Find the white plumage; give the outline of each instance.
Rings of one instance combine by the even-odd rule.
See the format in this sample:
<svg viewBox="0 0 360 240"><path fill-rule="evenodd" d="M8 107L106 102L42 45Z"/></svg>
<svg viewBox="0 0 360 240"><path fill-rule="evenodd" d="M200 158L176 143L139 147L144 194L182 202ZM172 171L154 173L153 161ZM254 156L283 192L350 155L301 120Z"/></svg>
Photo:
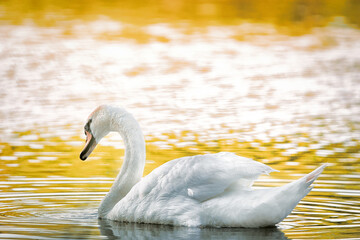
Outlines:
<svg viewBox="0 0 360 240"><path fill-rule="evenodd" d="M226 152L179 158L168 162L157 168L141 180L145 162L145 143L139 126L134 118L123 109L109 106L100 106L90 115L85 129L87 137L87 143L80 156L83 161L87 158L101 138L111 131L116 131L120 133L125 143L125 160L120 172L108 194L106 195L99 208L99 217L117 221L151 223L190 226L241 227L255 227L272 226L282 221L311 189L310 185L321 173L325 165L320 167L311 173L298 180L281 187L254 190L251 187L254 181L262 174L268 174L275 170L268 166L258 162Z"/></svg>

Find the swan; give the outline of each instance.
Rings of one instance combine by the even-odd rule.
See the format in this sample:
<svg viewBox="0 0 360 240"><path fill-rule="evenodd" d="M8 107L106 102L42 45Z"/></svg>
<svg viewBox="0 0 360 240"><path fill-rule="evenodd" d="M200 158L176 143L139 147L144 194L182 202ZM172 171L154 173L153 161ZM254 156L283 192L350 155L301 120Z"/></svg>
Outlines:
<svg viewBox="0 0 360 240"><path fill-rule="evenodd" d="M101 202L98 211L98 218L123 222L147 223L194 227L246 227L251 228L273 226L283 220L295 207L300 200L309 193L312 187L310 186L325 168L325 164L301 178L283 186L263 189L252 189L253 182L262 174L268 174L276 170L266 165L248 158L238 156L233 153L224 152L179 158L165 163L143 178L142 177L145 164L145 143L143 134L138 123L132 115L123 108L106 105L101 105L91 113L84 128L86 137L86 143L80 155L80 160L86 160L103 137L113 131L118 132L124 141L125 149L125 157L121 169L109 191Z"/></svg>

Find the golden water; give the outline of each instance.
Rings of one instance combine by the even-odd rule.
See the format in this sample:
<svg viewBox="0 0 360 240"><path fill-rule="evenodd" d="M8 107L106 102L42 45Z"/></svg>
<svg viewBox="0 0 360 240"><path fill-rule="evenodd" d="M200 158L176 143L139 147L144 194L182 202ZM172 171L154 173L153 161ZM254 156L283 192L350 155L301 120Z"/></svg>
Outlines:
<svg viewBox="0 0 360 240"><path fill-rule="evenodd" d="M260 1L210 1L201 3L186 1L159 1L152 3L137 4L132 1L116 1L107 4L103 1L88 1L86 9L78 0L66 7L60 1L22 2L8 0L0 6L0 83L0 239L93 239L118 237L136 239L352 239L360 237L360 177L359 173L360 153L360 35L356 1L323 1L321 5L314 1L271 1L267 7ZM121 165L124 150L120 137L113 133L102 141L91 157L85 162L79 161L79 154L84 144L83 125L87 116L96 106L105 103L122 105L135 115L143 129L147 143L147 161L144 175L169 160L184 156L229 151L263 162L280 171L260 178L255 187L279 186L302 176L326 161L328 165L311 192L277 228L256 229L201 229L139 224L124 224L97 220L96 211L100 201L109 188Z"/></svg>
<svg viewBox="0 0 360 240"><path fill-rule="evenodd" d="M102 197L108 190L120 166L123 150L108 146L100 146L88 161L83 162L78 159L82 141L79 137L69 137L65 140L55 137L41 137L47 134L46 130L38 132L16 133L17 139L26 139L16 142L2 143L1 170L1 196L0 215L2 238L24 238L32 236L78 238L76 237L96 238L113 234L123 236L127 234L138 236L146 236L150 232L165 239L169 237L178 237L186 239L190 236L203 239L210 237L228 236L233 238L268 237L275 239L285 239L322 238L354 238L358 236L359 218L359 176L356 172L358 161L354 156L359 150L359 145L346 146L342 145L328 147L328 149L344 149L327 157L319 157L311 150L290 156L282 156L283 151L275 148L276 144L287 144L289 143L263 142L258 141L255 148L252 143L242 142L232 139L218 139L217 144L207 145L194 140L195 144L190 147L175 147L168 149L162 149L149 142L147 146L148 157L145 175L169 159L200 153L223 151L232 151L241 155L255 158L272 166L281 171L260 179L256 186L261 187L279 186L297 178L324 162L331 164L317 181L314 189L276 229L247 230L239 229L191 229L115 223L99 222L96 217L96 209ZM183 134L175 138L185 142Z"/></svg>

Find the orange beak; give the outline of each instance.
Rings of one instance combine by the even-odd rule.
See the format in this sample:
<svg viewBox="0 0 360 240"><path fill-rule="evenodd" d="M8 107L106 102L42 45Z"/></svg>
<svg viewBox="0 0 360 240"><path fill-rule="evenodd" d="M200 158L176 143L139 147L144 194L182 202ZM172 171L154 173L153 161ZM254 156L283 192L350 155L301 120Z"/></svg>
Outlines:
<svg viewBox="0 0 360 240"><path fill-rule="evenodd" d="M86 142L85 146L80 155L80 159L84 161L84 160L88 159L87 158L92 152L95 148L97 144L96 140L90 132L86 131Z"/></svg>

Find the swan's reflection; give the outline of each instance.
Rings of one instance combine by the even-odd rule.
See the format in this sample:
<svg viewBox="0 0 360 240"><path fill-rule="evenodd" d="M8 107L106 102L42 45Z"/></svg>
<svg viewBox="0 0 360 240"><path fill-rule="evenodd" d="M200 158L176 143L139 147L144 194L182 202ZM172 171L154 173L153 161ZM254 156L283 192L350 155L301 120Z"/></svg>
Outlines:
<svg viewBox="0 0 360 240"><path fill-rule="evenodd" d="M180 227L164 225L129 223L122 223L99 219L99 224L101 235L106 237L109 239L182 239L236 239L248 240L269 239L279 240L284 239L288 239L282 231L275 227L267 228L257 228L253 229L245 228L196 228Z"/></svg>

